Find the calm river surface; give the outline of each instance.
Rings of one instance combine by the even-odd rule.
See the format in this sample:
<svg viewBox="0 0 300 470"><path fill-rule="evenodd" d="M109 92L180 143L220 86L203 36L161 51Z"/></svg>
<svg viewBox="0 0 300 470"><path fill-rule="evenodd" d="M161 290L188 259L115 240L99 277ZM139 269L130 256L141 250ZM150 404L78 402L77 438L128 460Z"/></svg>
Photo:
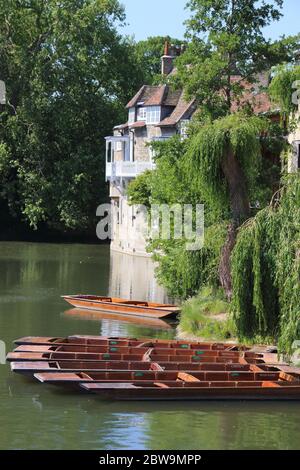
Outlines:
<svg viewBox="0 0 300 470"><path fill-rule="evenodd" d="M8 365L0 365L0 449L154 449L300 449L300 403L204 403L200 402L180 403L123 403L105 402L96 397L71 393L39 384L11 373ZM125 255L110 256L108 247L79 245L58 245L11 243L0 243L0 339L6 343L7 351L12 349L12 340L25 335L56 336L79 334L127 335L172 338L175 334L174 329L167 329L163 323L149 327L128 322L105 319L68 310L67 305L60 299L60 295L68 293L91 293L124 295L128 297L163 301L164 292L156 285L149 260L135 260Z"/></svg>

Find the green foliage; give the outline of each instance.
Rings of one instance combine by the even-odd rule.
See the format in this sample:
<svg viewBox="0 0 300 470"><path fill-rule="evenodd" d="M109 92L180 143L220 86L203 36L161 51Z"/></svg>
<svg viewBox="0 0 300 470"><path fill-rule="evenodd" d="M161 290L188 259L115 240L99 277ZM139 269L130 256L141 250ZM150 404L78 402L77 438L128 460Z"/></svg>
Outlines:
<svg viewBox="0 0 300 470"><path fill-rule="evenodd" d="M156 272L158 280L163 284L171 295L177 298L185 299L198 293L203 284L218 285L218 268L221 250L225 240L227 227L226 223L220 223L206 227L204 247L200 250L196 251L190 251L186 250L186 246L187 240L155 240L150 244L149 249L154 255L154 260L159 263Z"/></svg>
<svg viewBox="0 0 300 470"><path fill-rule="evenodd" d="M250 222L241 228L237 243L232 256L232 270L234 295L233 302L234 317L239 335L248 338L257 335L278 339L281 350L290 352L293 341L299 339L300 331L300 255L300 179L299 175L286 177L279 205L273 205L263 210Z"/></svg>
<svg viewBox="0 0 300 470"><path fill-rule="evenodd" d="M151 193L153 174L151 171L147 170L134 179L128 186L127 191L128 200L130 205L143 205L149 208L150 204Z"/></svg>
<svg viewBox="0 0 300 470"><path fill-rule="evenodd" d="M179 47L182 43L182 41L178 39L172 38L169 36L153 36L155 37L150 37L145 40L137 42L134 47L137 61L145 76L145 83L149 84L149 85L157 83L158 79L161 80L161 58L164 53L164 45L167 40L169 44L173 44Z"/></svg>
<svg viewBox="0 0 300 470"><path fill-rule="evenodd" d="M0 0L0 49L1 79L6 82L8 104L0 109L0 142L5 143L9 155L5 161L5 172L1 170L1 195L15 217L21 218L35 228L45 221L49 226L64 231L68 229L94 230L96 207L107 198L107 188L104 177L105 159L104 137L110 134L114 125L125 118L123 107L143 81L143 76L136 61L131 43L121 37L116 28L124 23L124 10L117 0L68 0L61 3L56 0L43 1L29 0Z"/></svg>
<svg viewBox="0 0 300 470"><path fill-rule="evenodd" d="M274 71L274 76L269 87L269 93L274 103L279 106L282 112L288 117L292 114L298 109L298 105L293 102L292 98L295 91L297 95L297 99L299 99L299 91L297 94L297 89L299 89L300 77L300 66L296 66L292 67L284 65L286 66L277 67ZM298 80L298 84L296 83Z"/></svg>
<svg viewBox="0 0 300 470"><path fill-rule="evenodd" d="M185 302L182 307L182 311L180 321L180 328L186 333L199 337L212 340L227 340L234 337L235 333L233 322L228 316L230 309L230 304L225 301L223 292L221 290L213 289L209 287L203 287L197 296Z"/></svg>
<svg viewBox="0 0 300 470"><path fill-rule="evenodd" d="M278 21L281 16L280 9L283 1L277 0L262 3L255 0L221 0L217 2L213 0L189 0L188 7L192 13L191 19L187 21L187 36L190 41L186 52L178 61L178 75L175 80L184 87L188 98L195 97L203 112L215 118L230 113L232 101L240 96L243 90L243 78L251 83L256 81L258 73L267 70L273 65L290 60L297 46L298 38L284 38L273 43L265 38L263 29L273 21ZM231 76L240 75L241 81L232 81Z"/></svg>
<svg viewBox="0 0 300 470"><path fill-rule="evenodd" d="M203 194L206 203L220 212L228 215L229 207L228 188L227 183L222 170L222 162L225 154L230 147L238 159L243 169L248 187L248 191L253 194L255 193L256 181L262 162L261 158L262 146L260 136L270 128L269 122L266 119L255 116L247 116L246 114L238 113L214 121L202 126L199 130L192 138L186 154L186 171L190 174L194 175L193 182Z"/></svg>
<svg viewBox="0 0 300 470"><path fill-rule="evenodd" d="M203 284L209 282L213 285L218 284L218 265L221 249L225 241L227 222L219 219L219 214L212 211L208 205L205 209L205 220L206 230L204 247L199 251L186 251L187 240L183 239L178 240L173 238L169 240L157 239L149 240L148 250L153 254L154 259L158 262L157 275L158 279L174 297L186 298L197 293ZM178 136L166 141L155 143L154 147L156 164L156 168L153 172L144 173L129 185L127 193L132 204L143 204L149 207L152 204L166 204L171 207L175 204L201 204L203 200L202 194L192 183L191 175L185 169L185 153L189 144L187 140L182 142Z"/></svg>

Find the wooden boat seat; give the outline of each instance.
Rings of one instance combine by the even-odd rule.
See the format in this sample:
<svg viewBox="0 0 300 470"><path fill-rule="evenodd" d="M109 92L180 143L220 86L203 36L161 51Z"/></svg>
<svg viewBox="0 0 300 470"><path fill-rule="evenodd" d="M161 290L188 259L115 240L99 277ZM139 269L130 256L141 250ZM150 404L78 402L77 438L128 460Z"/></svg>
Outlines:
<svg viewBox="0 0 300 470"><path fill-rule="evenodd" d="M299 382L299 377L295 377L292 375L285 372L280 372L279 376L280 380L286 381L289 382Z"/></svg>
<svg viewBox="0 0 300 470"><path fill-rule="evenodd" d="M200 380L194 376L190 374L186 373L179 373L178 376L177 380L187 382L200 382Z"/></svg>
<svg viewBox="0 0 300 470"><path fill-rule="evenodd" d="M261 386L264 388L276 388L281 387L281 384L277 382L272 382L264 381Z"/></svg>

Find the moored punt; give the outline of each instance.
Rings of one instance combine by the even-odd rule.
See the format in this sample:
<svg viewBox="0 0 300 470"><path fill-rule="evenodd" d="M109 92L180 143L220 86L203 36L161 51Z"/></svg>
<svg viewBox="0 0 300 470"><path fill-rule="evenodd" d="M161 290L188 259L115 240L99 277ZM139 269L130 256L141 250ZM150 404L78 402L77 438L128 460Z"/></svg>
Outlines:
<svg viewBox="0 0 300 470"><path fill-rule="evenodd" d="M98 354L103 353L128 354L145 354L150 351L158 355L174 355L191 356L198 355L213 356L236 357L242 354L244 354L250 357L259 357L259 354L264 354L250 351L244 352L229 350L222 350L217 346L215 350L215 345L200 345L184 347L174 344L166 345L168 344L161 345L157 343L147 342L134 346L129 346L107 345L103 346L81 345L42 345L20 345L15 348L14 352L40 352L45 353L58 352L83 353L94 353Z"/></svg>
<svg viewBox="0 0 300 470"><path fill-rule="evenodd" d="M56 351L40 352L12 352L7 354L7 361L39 361L62 360L109 361L135 361L158 362L207 362L214 363L239 362L239 360L254 363L265 362L265 356L263 353L230 351L188 350L166 349L162 350L153 348L145 349L132 348L123 352L104 352L100 353L88 352L73 352L60 350ZM268 362L273 363L279 360L276 354L268 354Z"/></svg>
<svg viewBox="0 0 300 470"><path fill-rule="evenodd" d="M151 400L162 400L166 401L177 400L290 400L300 400L300 385L293 382L283 381L241 382L237 381L219 382L193 382L177 381L172 383L160 382L141 382L131 383L83 383L79 386L85 391L97 394L102 398L112 400L140 401Z"/></svg>
<svg viewBox="0 0 300 470"><path fill-rule="evenodd" d="M119 313L127 315L132 315L145 317L164 318L176 317L180 313L180 309L176 306L169 304L161 304L149 302L129 300L117 298L86 295L69 295L67 296L63 296L63 299L74 307L84 309L101 311Z"/></svg>
<svg viewBox="0 0 300 470"><path fill-rule="evenodd" d="M112 342L107 344L99 345L69 344L41 344L37 345L24 343L25 344L20 344L13 350L16 352L49 352L53 351L76 352L123 352L131 350L141 351L150 349L159 350L163 353L168 353L170 350L172 354L176 350L188 355L200 350L211 354L211 351L219 351L229 354L235 352L246 352L247 350L240 349L227 348L222 344L197 343L193 344L188 344L164 343L157 343L150 341L133 343L131 340L127 345L125 342ZM259 352L248 350L252 352L259 355Z"/></svg>
<svg viewBox="0 0 300 470"><path fill-rule="evenodd" d="M251 384L256 382L261 383L265 381L280 381L297 382L300 386L299 374L294 376L279 371L254 371L250 370L246 371L201 371L190 373L191 372L168 371L158 371L151 370L147 371L108 371L89 373L82 372L76 373L56 373L52 372L44 373L34 373L36 379L43 383L75 388L80 384L89 382L94 383L104 383L109 382L126 383L145 382L149 383L158 381L171 384L176 381L193 382L251 382Z"/></svg>
<svg viewBox="0 0 300 470"><path fill-rule="evenodd" d="M136 338L112 337L90 336L73 335L64 338L62 337L25 337L15 340L14 343L18 345L34 345L57 346L66 346L70 345L77 346L107 346L130 347L136 347L145 344L152 347L154 346L163 348L192 349L202 349L225 350L231 351L234 350L246 351L251 349L244 346L235 344L227 343L205 342L189 342L185 341L142 338L138 339ZM263 350L260 352L265 352L268 350Z"/></svg>
<svg viewBox="0 0 300 470"><path fill-rule="evenodd" d="M110 371L136 371L136 372L153 370L160 371L186 371L190 372L199 371L217 371L221 372L228 371L243 372L252 371L263 372L261 371L276 372L280 369L276 366L261 364L259 366L242 361L229 363L214 363L196 362L192 363L182 362L183 363L176 362L162 363L140 361L136 362L120 361L81 361L64 360L60 361L37 361L11 362L11 370L19 374L32 376L36 373L50 372L57 373L78 373L82 372L87 373L100 373Z"/></svg>

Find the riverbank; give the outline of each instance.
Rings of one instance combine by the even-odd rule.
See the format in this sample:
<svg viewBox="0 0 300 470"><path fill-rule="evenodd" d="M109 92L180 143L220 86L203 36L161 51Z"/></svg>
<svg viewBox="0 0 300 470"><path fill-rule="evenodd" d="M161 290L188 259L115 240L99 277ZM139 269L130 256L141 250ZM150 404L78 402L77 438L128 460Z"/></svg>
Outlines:
<svg viewBox="0 0 300 470"><path fill-rule="evenodd" d="M198 295L189 299L183 304L178 329L179 336L191 339L211 341L213 340L225 342L232 342L236 341L236 332L234 324L230 314L230 305L225 299L221 290L209 287L205 287L200 290Z"/></svg>

